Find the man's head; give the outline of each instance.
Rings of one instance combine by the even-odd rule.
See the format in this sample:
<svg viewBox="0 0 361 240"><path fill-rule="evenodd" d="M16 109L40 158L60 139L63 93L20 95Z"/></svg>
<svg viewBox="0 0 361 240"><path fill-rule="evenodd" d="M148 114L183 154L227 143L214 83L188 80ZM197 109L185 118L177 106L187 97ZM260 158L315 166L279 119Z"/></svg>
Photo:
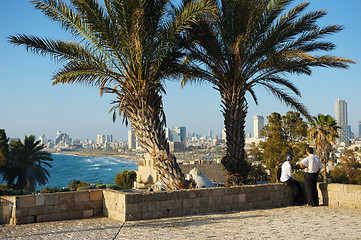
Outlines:
<svg viewBox="0 0 361 240"><path fill-rule="evenodd" d="M309 147L306 149L307 153L312 154L314 153L312 152L314 152L312 147Z"/></svg>
<svg viewBox="0 0 361 240"><path fill-rule="evenodd" d="M294 157L290 154L288 154L286 158L286 161L291 161L293 158Z"/></svg>

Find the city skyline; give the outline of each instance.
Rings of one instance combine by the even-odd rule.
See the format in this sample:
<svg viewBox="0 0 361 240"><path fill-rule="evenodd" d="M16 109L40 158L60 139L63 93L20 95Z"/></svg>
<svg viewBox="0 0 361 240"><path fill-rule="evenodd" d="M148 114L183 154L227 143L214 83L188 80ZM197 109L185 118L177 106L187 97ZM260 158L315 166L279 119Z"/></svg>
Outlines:
<svg viewBox="0 0 361 240"><path fill-rule="evenodd" d="M77 85L67 85L51 86L51 74L62 66L53 62L47 57L42 57L27 52L24 48L14 47L6 42L7 37L17 33L21 33L49 37L55 39L70 39L60 27L46 18L27 1L2 1L0 5L1 9L0 20L0 47L1 51L0 58L0 128L5 129L8 136L20 138L32 134L38 137L44 134L49 138L54 139L57 130L61 130L81 139L95 139L97 134L112 134L115 139L126 140L129 128L122 124L122 119L118 118L116 122L112 124L112 114L108 114L112 97L108 95L99 98L99 89ZM358 123L361 118L361 110L358 106L361 102L361 95L359 95L361 70L360 64L353 64L348 70L334 69L314 69L312 76L290 76L289 78L299 88L302 95L299 99L309 110L311 115L315 116L319 113L335 116L334 107L334 101L339 98L345 100L348 104L348 124L352 126L352 132L358 133ZM181 88L180 83L176 81L166 81L166 87L167 95L163 96L168 129L177 126L185 126L189 132L195 132L206 136L209 130L218 135L223 129L223 119L220 105L221 101L219 95L210 84L192 85ZM359 63L361 59L361 53L358 41L361 35L360 26L361 17L357 10L361 7L361 2L355 0L340 5L338 1L319 0L310 4L308 11L322 9L328 10L328 14L320 21L320 25L341 24L346 29L325 39L336 43L336 50L329 54L349 58ZM259 103L257 107L248 95L249 105L246 121L246 133L253 133L253 116L258 115L264 116L266 125L268 116L273 112L278 112L283 115L292 109L286 107L262 88L255 87ZM302 1L294 1L296 5Z"/></svg>

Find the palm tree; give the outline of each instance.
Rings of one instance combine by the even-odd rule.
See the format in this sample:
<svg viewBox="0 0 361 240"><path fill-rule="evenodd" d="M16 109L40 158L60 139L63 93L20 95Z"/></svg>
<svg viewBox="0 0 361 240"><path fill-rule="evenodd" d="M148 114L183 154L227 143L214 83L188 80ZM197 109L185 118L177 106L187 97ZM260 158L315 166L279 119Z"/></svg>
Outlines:
<svg viewBox="0 0 361 240"><path fill-rule="evenodd" d="M309 122L311 126L308 133L309 140L314 142L315 147L317 156L318 156L323 164L324 168L323 175L325 184L327 181L326 168L332 148L332 144L337 142L336 141L339 136L338 131L341 127L337 125L336 121L329 115L318 114L318 117L313 117L313 121Z"/></svg>
<svg viewBox="0 0 361 240"><path fill-rule="evenodd" d="M50 175L48 171L44 166L45 165L51 168L52 166L48 162L53 160L51 157L50 153L42 150L46 147L44 145L40 145L40 141L36 141L35 136L31 135L29 136L25 136L24 145L20 140L15 141L11 141L9 145L9 158L5 167L5 173L3 178L8 184L12 186L16 189L20 189L20 193L27 187L32 191L34 191L37 185L45 185Z"/></svg>
<svg viewBox="0 0 361 240"><path fill-rule="evenodd" d="M335 48L334 44L319 40L327 35L338 32L343 28L338 25L332 25L320 28L315 22L327 13L323 10L310 12L303 15L301 14L310 3L304 2L288 10L291 0L218 0L219 19L204 20L192 25L184 39L184 43L188 54L184 61L184 74L183 85L190 81L207 81L213 84L214 88L220 93L222 110L226 134L226 155L221 160L227 171L227 184L233 183L238 184L246 181L250 167L246 165L244 148L245 142L245 121L248 110L248 94L258 104L255 90L255 86L261 86L269 91L282 102L310 118L304 105L295 98L302 95L294 84L287 79L286 74L304 74L311 75L311 67L326 67L347 68L348 64L354 61L345 58L323 55L316 55L311 52L329 51Z"/></svg>
<svg viewBox="0 0 361 240"><path fill-rule="evenodd" d="M53 84L73 84L77 83L96 86L100 87L101 96L104 92L116 94L112 109L114 120L117 113L122 116L126 124L130 121L135 134L142 146L151 157L161 181L169 188L177 189L185 187L185 180L174 156L170 154L164 130L166 123L162 96L165 92L163 80L167 77L177 75L176 68L182 55L176 45L178 36L188 25L207 12L211 12L214 7L209 1L187 1L177 7L171 4L169 0L104 0L104 4L100 4L95 0L73 0L70 5L58 0L37 0L32 3L48 17L59 24L79 40L79 42L58 41L32 36L21 35L11 36L8 40L15 45L24 45L27 49L39 54L48 55L57 60L68 62L53 77Z"/></svg>

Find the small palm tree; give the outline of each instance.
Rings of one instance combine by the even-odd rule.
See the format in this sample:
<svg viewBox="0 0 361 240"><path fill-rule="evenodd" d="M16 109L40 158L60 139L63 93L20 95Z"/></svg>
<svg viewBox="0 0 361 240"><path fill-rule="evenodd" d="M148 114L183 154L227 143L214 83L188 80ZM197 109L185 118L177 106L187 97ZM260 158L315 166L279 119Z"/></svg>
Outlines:
<svg viewBox="0 0 361 240"><path fill-rule="evenodd" d="M22 190L28 187L30 191L34 191L37 185L45 185L50 175L48 171L44 166L52 167L49 162L54 160L51 157L50 153L42 150L46 147L44 145L40 145L40 141L36 141L35 136L31 135L29 136L25 136L24 145L20 140L15 141L11 141L9 145L9 158L5 167L5 173L3 178L8 184L13 186L16 189L20 189L20 193L22 193Z"/></svg>
<svg viewBox="0 0 361 240"><path fill-rule="evenodd" d="M174 156L170 154L164 130L166 123L162 96L165 92L163 80L168 77L177 75L177 66L182 55L177 46L177 39L180 33L205 12L211 12L214 7L208 0L200 1L185 1L178 9L168 0L104 0L104 4L100 4L95 0L73 0L70 5L60 0L37 0L31 2L48 17L58 23L80 41L79 42L57 41L31 36L22 35L10 36L9 41L15 45L22 45L33 52L44 55L48 55L57 60L66 61L66 65L53 76L53 84L72 84L77 83L98 86L102 95L105 92L115 94L114 106L110 111L114 111L113 120L117 114L122 115L126 125L129 120L142 146L152 158L156 169L161 181L169 188L175 189L184 187L185 183L184 177L178 165Z"/></svg>
<svg viewBox="0 0 361 240"><path fill-rule="evenodd" d="M188 54L184 62L184 75L183 85L190 81L207 81L213 84L215 89L220 93L226 136L226 156L221 160L227 171L227 183L238 183L246 182L249 170L245 160L245 121L248 110L247 93L258 104L255 90L255 86L261 86L268 90L282 102L311 119L304 105L295 98L302 95L294 84L287 79L286 74L304 74L311 75L311 67L326 67L347 68L353 61L345 58L323 55L316 55L315 52L330 51L336 47L330 42L320 41L324 36L341 31L342 27L338 25L319 27L315 22L327 14L324 10L311 12L301 15L310 3L304 2L288 10L291 0L223 0L217 1L219 10L218 19L206 19L193 24L184 39L184 44Z"/></svg>
<svg viewBox="0 0 361 240"><path fill-rule="evenodd" d="M329 115L318 114L318 117L313 117L313 121L309 122L311 126L308 133L308 137L310 141L314 141L317 156L318 156L323 164L324 168L323 174L324 182L327 182L326 168L332 148L332 144L337 142L336 141L339 136L338 131L341 127L337 125L336 120Z"/></svg>

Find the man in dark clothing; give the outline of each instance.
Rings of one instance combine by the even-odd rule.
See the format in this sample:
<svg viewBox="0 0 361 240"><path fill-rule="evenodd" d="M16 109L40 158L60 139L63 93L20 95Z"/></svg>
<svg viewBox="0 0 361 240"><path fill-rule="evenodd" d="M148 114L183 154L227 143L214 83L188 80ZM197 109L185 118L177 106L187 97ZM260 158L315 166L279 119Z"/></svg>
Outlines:
<svg viewBox="0 0 361 240"><path fill-rule="evenodd" d="M319 159L318 157L313 154L313 148L309 147L308 147L306 151L307 151L307 157L300 161L300 166L305 169L305 177L304 179L307 203L308 206L318 206L319 204L318 196L317 183L318 174L321 168L322 168L322 164Z"/></svg>

